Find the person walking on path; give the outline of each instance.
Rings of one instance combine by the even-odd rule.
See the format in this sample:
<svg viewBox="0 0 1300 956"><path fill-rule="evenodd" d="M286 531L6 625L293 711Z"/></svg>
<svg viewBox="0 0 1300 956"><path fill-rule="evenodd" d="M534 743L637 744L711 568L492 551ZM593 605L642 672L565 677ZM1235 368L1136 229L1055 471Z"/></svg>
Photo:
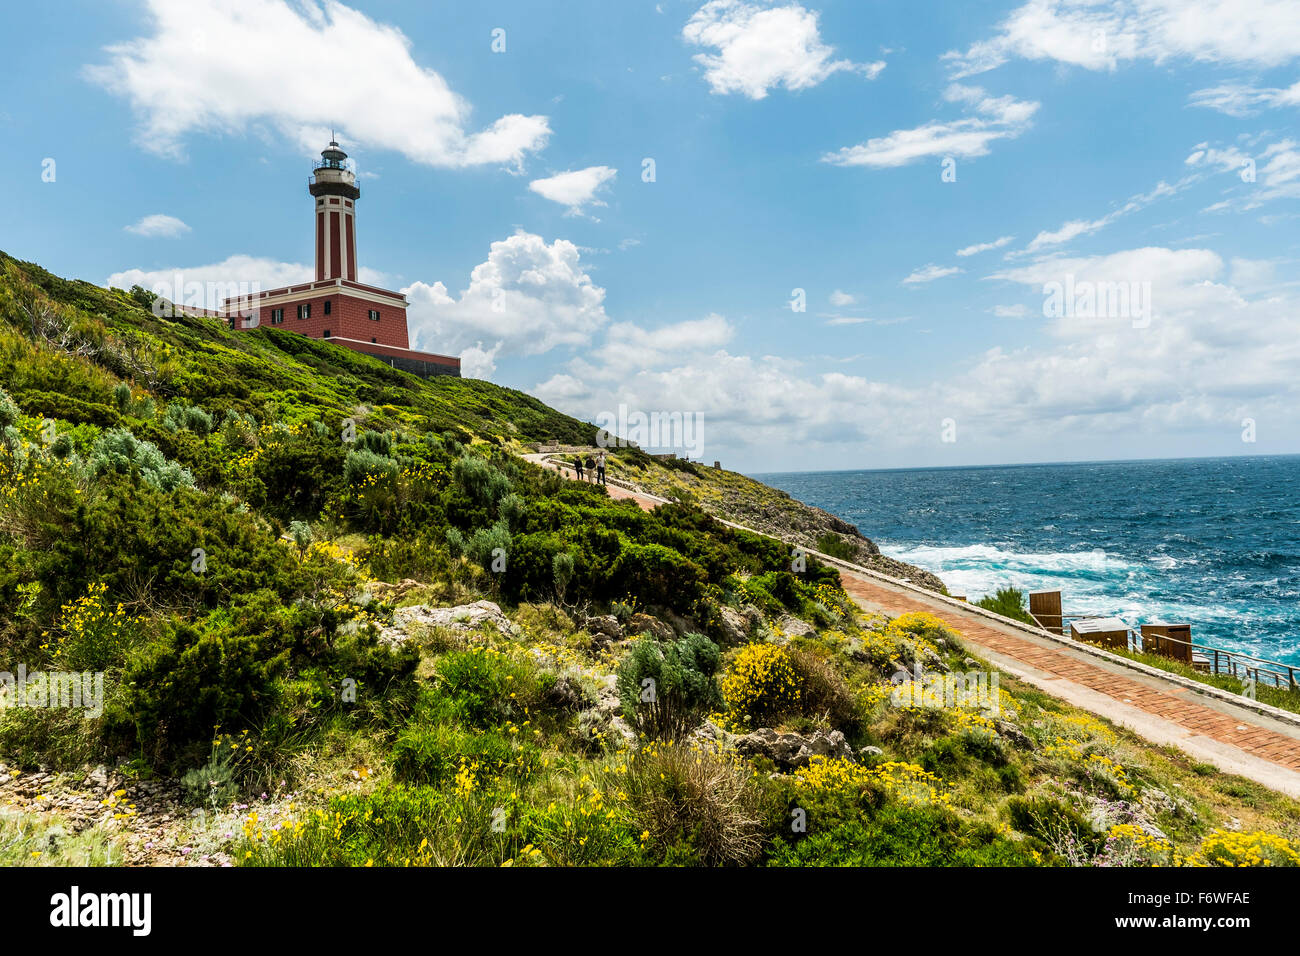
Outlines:
<svg viewBox="0 0 1300 956"><path fill-rule="evenodd" d="M585 462L585 466L589 479L594 482L596 478L595 467L595 462L591 455L587 454Z"/></svg>
<svg viewBox="0 0 1300 956"><path fill-rule="evenodd" d="M581 454L575 456L575 468L578 481L584 481L583 468L583 459Z"/></svg>
<svg viewBox="0 0 1300 956"><path fill-rule="evenodd" d="M606 461L604 451L598 453L596 460L596 471L598 483L602 486L606 486L605 474L606 476Z"/></svg>

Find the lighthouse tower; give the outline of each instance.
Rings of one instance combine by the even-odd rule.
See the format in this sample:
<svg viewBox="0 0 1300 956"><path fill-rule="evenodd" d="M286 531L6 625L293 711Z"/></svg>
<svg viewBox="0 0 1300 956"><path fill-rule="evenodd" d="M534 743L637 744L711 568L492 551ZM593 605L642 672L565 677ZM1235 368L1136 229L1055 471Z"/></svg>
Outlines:
<svg viewBox="0 0 1300 956"><path fill-rule="evenodd" d="M315 202L315 279L298 284L227 299L222 312L234 329L245 330L265 326L291 331L365 354L393 367L419 376L460 375L460 358L410 349L406 311L410 303L404 294L359 282L355 233L355 204L360 195L354 171L347 166L347 154L332 140L315 165L308 189Z"/></svg>
<svg viewBox="0 0 1300 956"><path fill-rule="evenodd" d="M355 182L355 173L346 165L347 155L333 139L321 154L322 160L315 165L309 191L316 201L316 280L342 279L356 282L355 203L361 193Z"/></svg>

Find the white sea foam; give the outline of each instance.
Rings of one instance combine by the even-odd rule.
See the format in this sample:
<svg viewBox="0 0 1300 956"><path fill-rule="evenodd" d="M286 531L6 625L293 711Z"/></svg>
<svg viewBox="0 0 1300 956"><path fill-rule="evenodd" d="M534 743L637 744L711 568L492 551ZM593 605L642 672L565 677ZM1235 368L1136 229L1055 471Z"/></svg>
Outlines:
<svg viewBox="0 0 1300 956"><path fill-rule="evenodd" d="M1207 624L1241 621L1239 610L1219 606L1198 604L1187 601L1166 601L1151 597L1159 588L1161 572L1177 565L1177 559L1159 554L1149 563L1132 561L1109 554L1105 550L1021 552L988 545L892 547L881 542L882 553L938 574L951 593L965 595L974 601L1003 587L1015 587L1022 591L1061 590L1066 614L1117 616L1134 626L1159 619Z"/></svg>

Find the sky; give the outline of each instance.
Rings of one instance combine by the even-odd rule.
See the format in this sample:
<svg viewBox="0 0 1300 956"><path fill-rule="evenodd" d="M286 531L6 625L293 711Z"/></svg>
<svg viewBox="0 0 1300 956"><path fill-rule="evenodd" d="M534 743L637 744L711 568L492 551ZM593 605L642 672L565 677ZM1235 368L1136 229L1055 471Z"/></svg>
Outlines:
<svg viewBox="0 0 1300 956"><path fill-rule="evenodd" d="M60 274L120 287L241 280L272 288L312 274L311 164L334 130L359 173L357 237L362 280L406 293L414 347L462 357L465 374L524 390L583 420L618 424L644 444L751 472L1300 452L1300 20L1293 0L1038 0L1004 3L897 0L557 0L402 2L395 0L77 0L11 7L0 42L0 171L8 188L0 212L0 249Z"/></svg>

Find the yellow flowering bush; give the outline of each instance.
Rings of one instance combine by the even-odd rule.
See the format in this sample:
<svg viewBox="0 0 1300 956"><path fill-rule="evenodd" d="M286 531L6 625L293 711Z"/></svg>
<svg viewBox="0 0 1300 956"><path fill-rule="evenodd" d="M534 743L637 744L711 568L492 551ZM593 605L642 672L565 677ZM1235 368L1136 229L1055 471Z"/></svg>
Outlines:
<svg viewBox="0 0 1300 956"><path fill-rule="evenodd" d="M79 669L101 669L121 660L137 634L137 621L126 613L121 602L110 608L106 598L107 585L98 583L89 586L85 595L73 602L63 606L59 630L43 647L58 664Z"/></svg>
<svg viewBox="0 0 1300 956"><path fill-rule="evenodd" d="M813 794L842 795L876 786L905 805L948 805L950 801L950 788L938 777L916 764L890 761L870 768L846 759L814 756L806 766L796 771L792 778L796 789Z"/></svg>
<svg viewBox="0 0 1300 956"><path fill-rule="evenodd" d="M732 662L722 683L722 692L733 726L740 728L752 728L774 719L797 708L800 700L801 682L794 661L784 649L772 644L752 644L743 648Z"/></svg>
<svg viewBox="0 0 1300 956"><path fill-rule="evenodd" d="M1122 798L1132 797L1136 789L1129 783L1124 767L1106 753L1099 752L1113 747L1118 741L1116 732L1096 718L1085 714L1051 714L1047 722L1046 737L1039 750L1045 758L1060 760L1086 782Z"/></svg>
<svg viewBox="0 0 1300 956"><path fill-rule="evenodd" d="M1294 843L1284 837L1262 832L1242 833L1220 830L1215 830L1206 837L1197 851L1187 862L1191 866L1251 867L1260 866L1300 866L1300 851Z"/></svg>
<svg viewBox="0 0 1300 956"><path fill-rule="evenodd" d="M1095 864L1109 866L1162 866L1177 862L1177 855L1171 842L1154 835L1131 823L1112 825L1107 831L1102 849Z"/></svg>

